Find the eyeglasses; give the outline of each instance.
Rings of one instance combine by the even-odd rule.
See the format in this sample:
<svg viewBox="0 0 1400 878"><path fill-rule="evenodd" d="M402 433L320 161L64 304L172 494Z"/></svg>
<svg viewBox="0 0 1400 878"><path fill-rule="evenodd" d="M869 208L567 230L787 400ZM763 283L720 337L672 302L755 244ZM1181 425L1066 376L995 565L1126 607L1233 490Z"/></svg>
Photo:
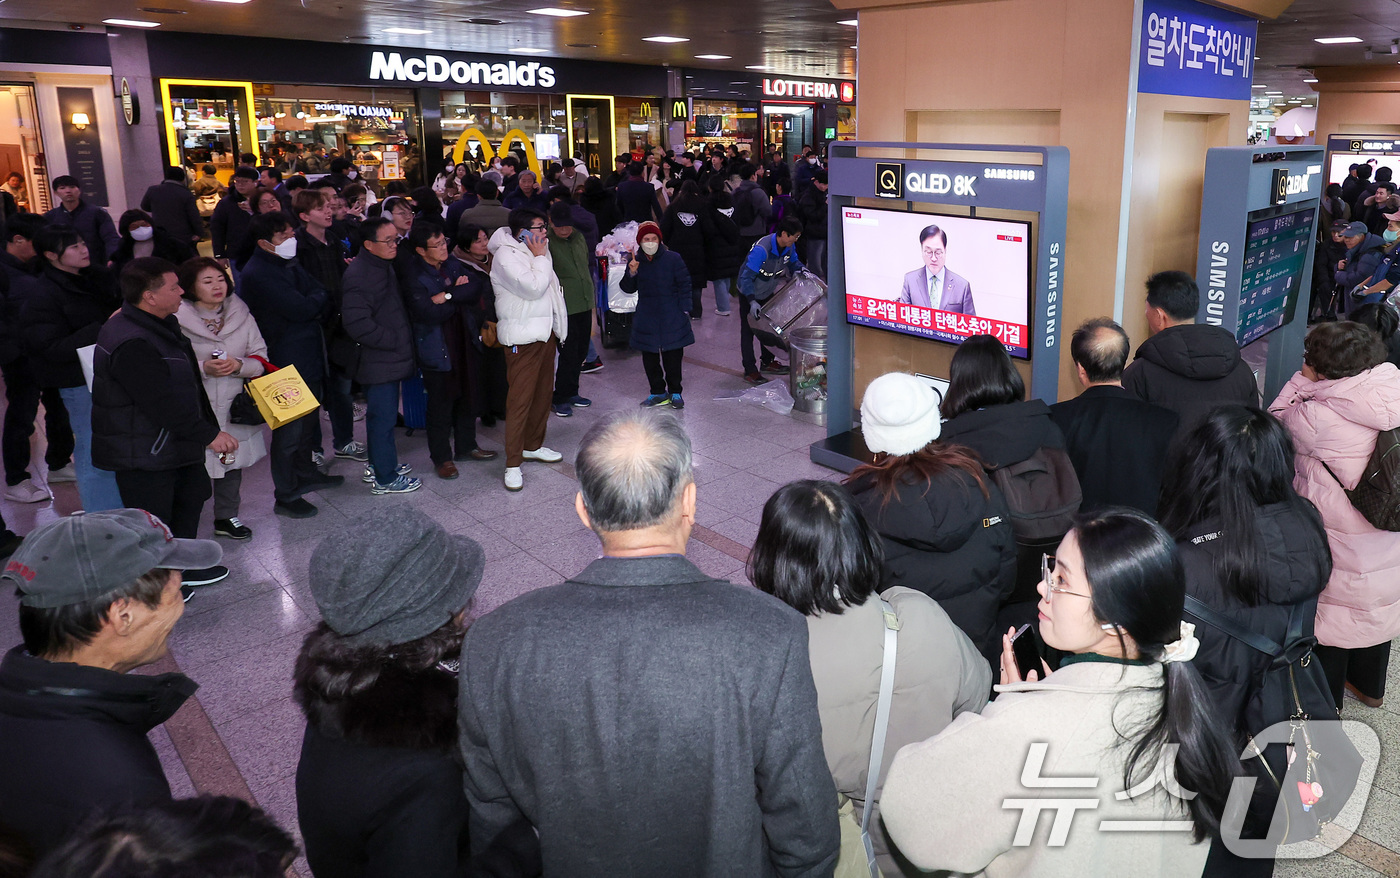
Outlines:
<svg viewBox="0 0 1400 878"><path fill-rule="evenodd" d="M1046 603L1053 603L1055 593L1061 593L1088 598L1092 599L1092 595L1076 592L1060 586L1060 578L1055 569L1055 557L1048 554L1043 554L1041 567L1042 579L1046 586Z"/></svg>
<svg viewBox="0 0 1400 878"><path fill-rule="evenodd" d="M530 231L545 231L548 227L545 225L531 225L529 228Z"/></svg>
<svg viewBox="0 0 1400 878"><path fill-rule="evenodd" d="M376 239L371 242L383 246L391 246L396 247L398 243L397 237L385 240L380 240Z"/></svg>

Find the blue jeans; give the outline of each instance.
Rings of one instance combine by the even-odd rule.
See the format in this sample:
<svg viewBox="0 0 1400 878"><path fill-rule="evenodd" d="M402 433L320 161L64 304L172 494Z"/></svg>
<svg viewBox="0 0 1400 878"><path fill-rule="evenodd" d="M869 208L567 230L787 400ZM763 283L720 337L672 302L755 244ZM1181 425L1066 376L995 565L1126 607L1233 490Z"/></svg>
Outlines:
<svg viewBox="0 0 1400 878"><path fill-rule="evenodd" d="M590 333L586 358L586 362L594 362L598 360L599 356L596 350L592 336Z"/></svg>
<svg viewBox="0 0 1400 878"><path fill-rule="evenodd" d="M731 311L731 299L730 294L731 278L727 278L711 281L714 291L715 302L717 310L724 311Z"/></svg>
<svg viewBox="0 0 1400 878"><path fill-rule="evenodd" d="M366 385L367 409L365 420L369 462L374 469L376 480L382 485L387 485L397 478L398 463L394 433L398 415L400 387L398 382Z"/></svg>
<svg viewBox="0 0 1400 878"><path fill-rule="evenodd" d="M92 462L92 428L91 424L92 402L91 393L85 385L75 387L61 388L59 392L67 410L74 435L74 447L73 460L77 484L84 511L94 512L125 508L114 473L95 468Z"/></svg>

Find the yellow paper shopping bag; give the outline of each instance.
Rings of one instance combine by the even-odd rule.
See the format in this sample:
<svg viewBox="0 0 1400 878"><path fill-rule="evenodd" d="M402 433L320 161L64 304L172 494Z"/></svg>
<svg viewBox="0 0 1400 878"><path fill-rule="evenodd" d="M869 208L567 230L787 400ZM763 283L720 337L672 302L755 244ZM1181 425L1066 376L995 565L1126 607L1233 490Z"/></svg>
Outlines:
<svg viewBox="0 0 1400 878"><path fill-rule="evenodd" d="M311 413L317 409L319 403L302 378L294 365L289 365L248 382L249 391L268 425L275 429Z"/></svg>

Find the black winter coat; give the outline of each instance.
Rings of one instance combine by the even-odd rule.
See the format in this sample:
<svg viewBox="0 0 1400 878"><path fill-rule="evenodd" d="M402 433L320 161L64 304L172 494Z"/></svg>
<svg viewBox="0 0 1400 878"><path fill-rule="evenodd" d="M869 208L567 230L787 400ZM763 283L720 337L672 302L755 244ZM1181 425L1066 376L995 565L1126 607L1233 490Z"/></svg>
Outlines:
<svg viewBox="0 0 1400 878"><path fill-rule="evenodd" d="M636 276L625 271L619 287L625 292L639 294L629 343L634 350L658 352L683 348L695 342L689 314L692 304L691 282L682 257L662 244L654 257L639 251L636 256L639 266Z"/></svg>
<svg viewBox="0 0 1400 878"><path fill-rule="evenodd" d="M155 227L164 231L177 241L188 246L203 236L204 220L200 217L194 193L181 181L164 181L148 188L139 207L151 215Z"/></svg>
<svg viewBox="0 0 1400 878"><path fill-rule="evenodd" d="M999 647L997 612L1015 584L1017 551L1006 501L991 479L983 479L987 492L985 496L972 476L961 470L950 470L934 478L931 485L911 481L900 485L888 504L870 476L858 477L847 483L853 497L883 539L885 552L880 591L896 586L911 587L932 597L984 655L993 656Z"/></svg>
<svg viewBox="0 0 1400 878"><path fill-rule="evenodd" d="M474 316L479 310L482 294L489 282L484 273L472 270L455 259L449 259L444 265L446 276L416 257L405 294L405 302L411 319L418 366L425 371L447 372L452 370L452 353L449 349L445 325L466 315L468 327L477 328ZM450 290L452 298L440 304L433 303L432 297ZM458 285L456 281L458 277L466 277L468 282ZM473 330L471 338L477 337Z"/></svg>
<svg viewBox="0 0 1400 878"><path fill-rule="evenodd" d="M191 245L181 241L160 228L155 228L153 236L153 249L151 256L168 260L178 267L196 255L196 249ZM111 258L111 272L118 274L124 266L135 258L134 253L135 241L124 235Z"/></svg>
<svg viewBox="0 0 1400 878"><path fill-rule="evenodd" d="M283 259L258 247L254 252L240 276L238 293L253 315L267 344L269 359L277 366L295 365L304 380L319 381L325 373L325 353L321 322L328 308L327 292L294 260Z"/></svg>
<svg viewBox="0 0 1400 878"><path fill-rule="evenodd" d="M231 187L228 193L219 201L210 219L210 230L214 257L233 260L245 250L252 217L251 213L243 208L245 199L238 195Z"/></svg>
<svg viewBox="0 0 1400 878"><path fill-rule="evenodd" d="M580 196L579 205L592 214L595 219L600 237L605 237L623 222L622 216L613 193L605 191L595 196L591 196L586 192Z"/></svg>
<svg viewBox="0 0 1400 878"><path fill-rule="evenodd" d="M35 295L39 287L37 273L39 266L36 260L22 262L0 248L0 364L9 364L24 355L24 349L19 324L20 318L29 299Z"/></svg>
<svg viewBox="0 0 1400 878"><path fill-rule="evenodd" d="M1040 400L1034 399L962 413L946 422L942 427L941 440L966 446L976 452L986 467L995 468L1025 461L1041 447L1065 448L1064 436L1051 418L1050 406Z"/></svg>
<svg viewBox="0 0 1400 878"><path fill-rule="evenodd" d="M808 185L796 198L796 211L803 224L803 239L825 240L828 236L828 193L818 190L815 185Z"/></svg>
<svg viewBox="0 0 1400 878"><path fill-rule="evenodd" d="M39 856L61 843L93 811L170 801L171 791L147 732L169 719L198 686L179 672L157 675L127 674L69 663L51 662L30 656L18 645L0 660L0 798L0 825L21 835Z"/></svg>
<svg viewBox="0 0 1400 878"><path fill-rule="evenodd" d="M368 687L344 699L330 699L298 682L293 692L308 720L296 776L297 812L308 861L314 875L338 878L387 878L410 875L425 878L458 878L466 873L468 808L463 790L461 762L455 757L457 730L457 677L435 668L417 674L389 667ZM304 656L298 660L298 680L304 679L309 660Z"/></svg>
<svg viewBox="0 0 1400 878"><path fill-rule="evenodd" d="M206 448L221 430L205 391L197 356L175 317L157 318L129 304L123 304L120 312L107 321L99 333L94 358L94 380L92 392L92 461L99 468L112 471L164 471L204 462Z"/></svg>
<svg viewBox="0 0 1400 878"><path fill-rule="evenodd" d="M629 178L618 184L616 191L617 203L623 222L638 222L654 221L660 214L657 191L650 183L640 179Z"/></svg>
<svg viewBox="0 0 1400 878"><path fill-rule="evenodd" d="M702 199L695 203L679 202L668 206L660 224L663 239L670 250L679 254L684 260L692 285L703 286L706 278L706 242L716 234L710 210Z"/></svg>
<svg viewBox="0 0 1400 878"><path fill-rule="evenodd" d="M351 377L362 384L382 384L400 381L411 377L416 370L412 329L400 290L395 264L364 251L347 268L343 280L342 321L346 333L361 345L359 360Z"/></svg>
<svg viewBox="0 0 1400 878"><path fill-rule="evenodd" d="M1175 411L1181 419L1172 443L1178 443L1201 423L1215 407L1230 404L1258 406L1258 391L1252 370L1242 358L1234 336L1226 329L1205 324L1184 324L1166 328L1146 340L1137 350L1134 361L1125 370L1122 381L1124 387L1142 400Z"/></svg>
<svg viewBox="0 0 1400 878"><path fill-rule="evenodd" d="M736 279L750 250L740 235L737 224L733 220L734 208L731 196L727 193L718 193L711 198L710 218L716 234L706 240L706 279L710 281Z"/></svg>
<svg viewBox="0 0 1400 878"><path fill-rule="evenodd" d="M86 385L76 349L96 343L99 330L109 317L122 304L111 275L102 268L88 268L76 276L46 264L38 280L33 297L28 301L20 320L21 334L36 379L41 387L67 388Z"/></svg>
<svg viewBox="0 0 1400 878"><path fill-rule="evenodd" d="M1174 412L1142 401L1121 387L1109 385L1087 387L1080 396L1051 406L1051 418L1063 433L1066 449L1079 480L1085 510L1114 506L1129 506L1154 517L1157 513L1161 483L1171 440L1179 420Z"/></svg>

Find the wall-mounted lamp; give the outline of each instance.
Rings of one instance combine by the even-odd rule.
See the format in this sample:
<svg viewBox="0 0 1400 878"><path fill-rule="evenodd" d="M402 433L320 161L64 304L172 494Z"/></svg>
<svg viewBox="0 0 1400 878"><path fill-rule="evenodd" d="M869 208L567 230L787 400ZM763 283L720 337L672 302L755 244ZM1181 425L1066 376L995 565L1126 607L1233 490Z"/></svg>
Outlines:
<svg viewBox="0 0 1400 878"><path fill-rule="evenodd" d="M90 123L88 115L84 113L74 113L71 118L71 123L76 130L84 130Z"/></svg>

